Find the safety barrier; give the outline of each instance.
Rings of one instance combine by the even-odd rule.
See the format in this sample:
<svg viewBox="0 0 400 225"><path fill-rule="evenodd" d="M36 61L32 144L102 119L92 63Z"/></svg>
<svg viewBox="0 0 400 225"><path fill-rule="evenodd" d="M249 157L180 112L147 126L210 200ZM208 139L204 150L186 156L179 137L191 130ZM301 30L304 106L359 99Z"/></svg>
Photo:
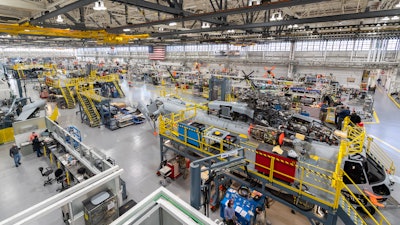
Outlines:
<svg viewBox="0 0 400 225"><path fill-rule="evenodd" d="M370 210L366 208L365 203L360 201L358 197L353 193L347 185L343 185L343 187L342 191L344 191L350 194L353 201L356 201L359 206L363 211L363 212L367 214L370 219L372 220L373 224L385 225L389 225L391 224L386 218L378 209L375 205L376 205L376 202L372 202L372 200L370 199L377 200L374 196L367 196L365 195L363 190L361 190L347 174L342 170L340 172L342 173L344 178L345 177L351 181L352 185L357 189L358 193L362 193L362 198L366 200L373 209L378 216L373 216L370 211ZM341 198L342 202L341 203L345 205L345 206L348 211L348 215L350 216L354 216L352 221L357 221L362 220L364 221L362 217L358 214L357 210L352 207L349 208L346 204L351 204L346 200L347 203L343 203L344 196L342 194ZM375 217L379 217L380 221L376 221ZM366 224L365 222L362 224Z"/></svg>
<svg viewBox="0 0 400 225"><path fill-rule="evenodd" d="M57 73L57 68L55 64L28 64L30 65L22 64L15 64L13 67L14 70L17 71L18 76L22 79L26 78L26 75L24 74L24 70L41 69L42 69L42 73L40 74L38 74L38 78L42 78L45 76L55 76Z"/></svg>
<svg viewBox="0 0 400 225"><path fill-rule="evenodd" d="M5 128L0 130L0 144L2 144L14 141L15 140L14 137L14 129L11 127L7 128Z"/></svg>
<svg viewBox="0 0 400 225"><path fill-rule="evenodd" d="M373 157L375 161L379 163L390 175L394 175L396 170L393 160L379 147L377 143L375 143L373 138L371 137L367 137L366 150L367 154L371 157Z"/></svg>
<svg viewBox="0 0 400 225"><path fill-rule="evenodd" d="M100 102L108 100L108 99L97 94L92 90L87 90L89 91L84 91L80 92L80 94L85 96L90 99L97 101L95 102Z"/></svg>
<svg viewBox="0 0 400 225"><path fill-rule="evenodd" d="M346 120L343 130L345 134L340 144L338 158L335 171L330 171L312 164L303 162L295 164L291 161L275 157L272 155L263 153L254 149L244 148L246 151L261 155L268 158L270 162L269 166L262 165L258 163L253 159L247 157L248 168L256 167L263 168L268 172L263 174L256 170L249 169L248 172L254 176L266 181L279 187L283 190L295 193L294 196L296 196L304 201L311 201L318 202L321 207L330 208L335 211L340 207L346 212L348 216L355 224L360 225L366 224L363 218L345 198L342 194L342 190L348 192L352 198L358 199L354 193L343 183L343 176L347 176L341 168L341 164L343 157L350 154L361 153L365 139L365 129L351 124ZM239 148L245 146L251 146L250 142L240 146L221 139L219 145L212 145L204 134L200 140L187 135L188 131L193 132L197 132L189 128L185 128L184 132L178 132L178 123L190 120L195 117L196 113L188 115L187 113L189 109L177 113L159 117L159 124L160 134L168 139L186 146L206 155L214 155L224 152L224 146L230 145ZM292 176L280 171L275 167L275 163L280 163L291 166L296 168L296 176ZM372 218L373 224L390 224L384 216L375 208L378 214L381 218L379 222ZM291 184L275 178L278 176L293 180ZM201 133L205 134L215 127L210 126ZM370 201L370 197L364 196L374 208L374 203ZM363 195L364 191L358 188L358 195ZM357 200L363 210L367 210L363 204ZM193 135L197 138L201 136ZM197 108L192 108L190 110L194 110ZM191 143L196 143L196 145L190 144Z"/></svg>

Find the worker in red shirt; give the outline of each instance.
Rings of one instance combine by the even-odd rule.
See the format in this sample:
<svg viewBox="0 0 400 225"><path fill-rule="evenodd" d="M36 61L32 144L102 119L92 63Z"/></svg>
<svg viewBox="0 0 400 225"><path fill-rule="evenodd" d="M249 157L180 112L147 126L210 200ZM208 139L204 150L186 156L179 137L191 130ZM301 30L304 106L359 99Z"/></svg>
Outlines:
<svg viewBox="0 0 400 225"><path fill-rule="evenodd" d="M36 136L37 137L39 136L34 132L33 131L29 137L29 141L32 142Z"/></svg>

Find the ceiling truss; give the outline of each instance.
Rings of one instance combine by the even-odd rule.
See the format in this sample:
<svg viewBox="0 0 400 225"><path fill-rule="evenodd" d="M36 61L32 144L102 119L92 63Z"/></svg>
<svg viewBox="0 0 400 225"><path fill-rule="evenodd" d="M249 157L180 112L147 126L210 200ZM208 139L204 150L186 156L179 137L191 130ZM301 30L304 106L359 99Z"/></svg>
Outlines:
<svg viewBox="0 0 400 225"><path fill-rule="evenodd" d="M38 36L49 36L46 40L50 41L55 40L51 36L62 37L80 43L86 43L91 38L80 38L61 31L65 29L81 32L86 31L92 34L99 32L104 36L111 37L125 36L133 38L119 43L115 41L103 44L118 44L137 43L152 44L192 42L220 42L225 38L226 42L242 40L251 41L268 41L272 37L293 39L306 36L311 32L319 34L315 38L337 38L341 35L346 38L349 34L364 34L378 30L382 36L392 36L400 31L399 19L400 9L395 7L399 4L400 0L272 0L260 0L258 6L255 0L103 0L107 10L103 11L97 11L93 9L94 3L99 0L1 0L0 5L0 24L13 26L13 31L0 29L0 43L13 40L37 40ZM35 35L24 30L26 26L37 26ZM61 34L53 35L47 34L39 29L50 29ZM275 15L281 15L282 20L270 20ZM56 21L58 15L64 18L62 23ZM4 38L7 33L14 36Z"/></svg>

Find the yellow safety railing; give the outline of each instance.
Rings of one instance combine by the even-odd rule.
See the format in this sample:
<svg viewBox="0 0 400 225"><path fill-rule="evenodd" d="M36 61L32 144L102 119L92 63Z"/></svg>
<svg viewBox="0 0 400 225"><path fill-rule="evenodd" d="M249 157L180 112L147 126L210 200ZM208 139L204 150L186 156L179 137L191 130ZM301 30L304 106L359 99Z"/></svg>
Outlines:
<svg viewBox="0 0 400 225"><path fill-rule="evenodd" d="M60 80L58 79L54 79L50 77L46 76L45 83L47 86L55 88L60 88Z"/></svg>
<svg viewBox="0 0 400 225"><path fill-rule="evenodd" d="M352 186L356 188L358 193L360 193L363 199L365 199L369 203L368 205L374 209L378 215L379 216L373 216L367 208L366 209L365 203L361 202L357 196L353 193L347 185L343 185L343 191L345 191L349 193L354 201L356 201L359 206L363 209L363 212L367 214L370 219L375 223L373 224L385 225L389 225L391 224L375 205L376 204L372 202L368 196L364 194L364 191L360 189L348 175L342 170L341 172L347 179L351 181ZM350 210L354 212L349 214L349 216L351 215L358 214L356 210L354 208ZM380 221L376 221L375 217L379 217ZM342 198L344 198L343 195Z"/></svg>
<svg viewBox="0 0 400 225"><path fill-rule="evenodd" d="M380 148L377 143L375 143L373 138L371 137L367 137L366 150L368 156L374 158L375 161L387 171L390 175L394 175L396 171L395 164L394 166L394 162L385 152L385 151Z"/></svg>
<svg viewBox="0 0 400 225"><path fill-rule="evenodd" d="M94 90L87 90L89 91L84 91L80 92L80 94L85 96L89 99L95 100L97 102L101 102L107 100L108 100L108 99L95 93Z"/></svg>
<svg viewBox="0 0 400 225"><path fill-rule="evenodd" d="M275 160L287 164L291 164L291 162L285 162L281 159L246 148L244 149L247 151L251 151L269 158L271 161L270 167L259 164L252 160L246 160L250 163L269 170L271 174L264 175L254 171L248 171L255 175L265 179L273 183L278 184L299 194L299 196L305 196L328 206L333 207L333 203L328 199L334 199L335 193L335 189L327 190L333 178L333 172L320 168L316 169L317 167L313 165L304 164L300 166L293 164L293 168L300 172L300 177L310 176L312 174L319 178L315 179L310 182L291 176L279 171L275 170L274 165ZM175 115L166 117L160 116L159 121L160 135L166 136L169 139L187 146L208 155L214 155L216 150L220 153L224 152L224 146L229 145L236 147L240 146L225 140L221 140L221 144L216 146L212 145L204 136L199 140L188 136L187 131L195 132L195 130L190 130L190 128L185 128L184 132L178 132L178 123L184 121L192 117L185 117L180 113ZM318 190L324 193L325 198L318 197L306 191L303 187L304 185ZM275 178L276 174L293 180L299 184L299 186L295 187ZM198 146L188 144L189 141L198 142ZM201 133L205 134L214 127L209 127Z"/></svg>
<svg viewBox="0 0 400 225"><path fill-rule="evenodd" d="M340 143L338 156L337 157L337 161L334 174L333 175L334 179L332 181L332 187L335 187L337 193L334 200L334 208L338 208L340 197L340 192L343 187L343 175L341 172L342 160L346 155L352 154L361 153L363 149L363 145L365 140L365 128L361 127L351 124L349 117L346 117L343 122L343 128L341 133L337 133L343 137Z"/></svg>
<svg viewBox="0 0 400 225"><path fill-rule="evenodd" d="M351 219L354 223L355 224L360 225L358 224L366 225L368 225L367 224L363 218L357 211L353 206L346 198L342 197L340 200L340 206L344 211Z"/></svg>
<svg viewBox="0 0 400 225"><path fill-rule="evenodd" d="M343 179L344 173L341 167L341 161L344 156L362 151L362 147L365 137L365 129L355 126L350 126L347 120L344 129L345 136L341 142L336 170L332 171L310 164L304 162L298 163L280 158L251 149L245 147L245 151L249 151L269 159L270 165L266 166L256 162L255 159L246 159L249 165L253 165L264 169L269 172L262 174L259 171L249 170L249 173L281 187L286 190L290 190L296 193L295 197L304 201L312 199L324 206L330 207L334 210L341 206L345 210L353 221L359 221L363 224L367 224L351 204L347 202L342 194L342 189L349 193L355 199L357 199L356 195L344 184ZM189 109L177 113L159 117L159 128L160 134L173 141L189 147L207 155L215 155L214 150L220 153L224 152L224 146L230 145L236 147L244 147L232 143L222 139L220 145L215 146L211 145L205 136L213 127L209 127L204 130L201 135L194 135L188 136L188 132L196 132L195 129L184 127L184 130L179 132L179 122L190 121L196 113L188 114ZM279 170L275 169L276 162L291 166L295 169L296 176L289 175ZM378 212L381 218L379 222L373 219L374 224L390 224L385 217ZM292 185L275 177L278 175L292 181L298 185ZM363 190L357 189L359 194L364 194ZM304 186L308 186L308 189L316 190L315 192L309 191ZM189 143L197 143L195 146ZM194 110L197 108L192 108L189 110ZM364 206L361 207L366 210Z"/></svg>

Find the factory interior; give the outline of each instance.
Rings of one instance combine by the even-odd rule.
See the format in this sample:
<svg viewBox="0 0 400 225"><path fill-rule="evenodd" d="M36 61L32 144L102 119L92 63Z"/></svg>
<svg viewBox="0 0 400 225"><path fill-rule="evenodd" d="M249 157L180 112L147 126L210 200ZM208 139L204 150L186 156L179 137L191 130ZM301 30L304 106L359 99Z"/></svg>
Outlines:
<svg viewBox="0 0 400 225"><path fill-rule="evenodd" d="M195 225L396 225L400 211L400 148L400 31L400 0L392 0L71 0L1 0L0 5L0 212L0 225Z"/></svg>

